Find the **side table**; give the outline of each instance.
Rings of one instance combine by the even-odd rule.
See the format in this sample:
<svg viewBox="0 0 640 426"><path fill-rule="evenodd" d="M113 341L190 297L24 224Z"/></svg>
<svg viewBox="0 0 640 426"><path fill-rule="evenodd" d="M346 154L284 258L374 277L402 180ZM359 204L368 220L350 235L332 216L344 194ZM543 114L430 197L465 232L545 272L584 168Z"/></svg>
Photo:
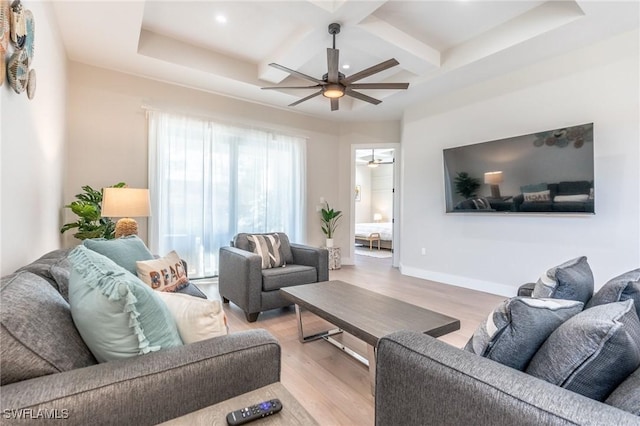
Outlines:
<svg viewBox="0 0 640 426"><path fill-rule="evenodd" d="M168 421L160 425L167 426L208 426L212 425L227 426L226 416L229 412L267 400L279 398L283 405L283 409L278 413L259 420L254 424L262 426L273 426L296 425L302 426L318 424L315 420L286 389L282 384L278 382L219 403Z"/></svg>
<svg viewBox="0 0 640 426"><path fill-rule="evenodd" d="M322 247L328 249L328 258L329 270L341 269L341 249L338 247Z"/></svg>

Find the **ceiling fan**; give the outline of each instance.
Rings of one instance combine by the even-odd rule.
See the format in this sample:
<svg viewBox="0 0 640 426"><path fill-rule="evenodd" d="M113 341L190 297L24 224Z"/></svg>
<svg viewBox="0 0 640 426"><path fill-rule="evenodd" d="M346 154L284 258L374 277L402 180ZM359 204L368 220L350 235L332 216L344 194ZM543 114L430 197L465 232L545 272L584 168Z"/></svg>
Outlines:
<svg viewBox="0 0 640 426"><path fill-rule="evenodd" d="M274 63L268 65L317 84L310 86L278 87L262 87L266 90L289 89L318 89L318 91L289 105L294 106L313 98L321 94L331 100L331 111L339 110L339 98L346 95L376 105L383 102L379 100L359 92L354 89L389 89L404 90L408 88L409 83L355 83L355 82L377 73L393 67L400 63L394 58L365 69L348 77L339 72L339 50L335 48L335 37L340 31L340 24L334 22L328 26L328 31L333 37L333 48L327 48L327 55L328 71L321 80Z"/></svg>
<svg viewBox="0 0 640 426"><path fill-rule="evenodd" d="M358 161L363 163L366 162L367 167L374 168L378 167L379 165L386 164L393 164L394 160L393 156L389 157L389 161L385 161L381 158L376 158L375 152L375 148L371 150L372 153L370 158L372 159L368 160L365 159L369 156L367 156Z"/></svg>

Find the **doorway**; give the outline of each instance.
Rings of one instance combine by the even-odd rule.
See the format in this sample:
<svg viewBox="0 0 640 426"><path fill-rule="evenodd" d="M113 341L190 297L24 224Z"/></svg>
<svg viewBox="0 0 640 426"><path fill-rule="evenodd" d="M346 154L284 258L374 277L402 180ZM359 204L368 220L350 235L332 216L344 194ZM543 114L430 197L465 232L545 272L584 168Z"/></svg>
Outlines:
<svg viewBox="0 0 640 426"><path fill-rule="evenodd" d="M355 263L369 263L374 262L387 263L395 266L394 254L395 250L396 230L395 216L396 206L396 160L397 148L394 143L389 145L354 146L354 155L353 174L355 185L352 228L353 232L353 254Z"/></svg>

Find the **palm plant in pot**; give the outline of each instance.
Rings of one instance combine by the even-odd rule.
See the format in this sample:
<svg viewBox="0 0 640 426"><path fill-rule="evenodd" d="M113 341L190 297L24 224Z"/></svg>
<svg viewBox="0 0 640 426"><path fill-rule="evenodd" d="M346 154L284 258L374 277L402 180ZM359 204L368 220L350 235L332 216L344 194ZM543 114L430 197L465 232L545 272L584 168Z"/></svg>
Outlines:
<svg viewBox="0 0 640 426"><path fill-rule="evenodd" d="M326 247L333 247L333 236L336 228L337 228L339 219L342 217L342 212L337 210L331 209L327 201L325 204L325 208L321 208L321 214L322 230L326 237Z"/></svg>
<svg viewBox="0 0 640 426"><path fill-rule="evenodd" d="M115 235L115 224L110 218L102 217L101 212L101 208L103 195L102 190L97 190L87 185L82 187L83 193L75 195L76 200L63 207L71 209L70 210L79 217L75 222L66 223L61 227L60 232L63 233L74 228L78 231L73 236L81 240L93 238L98 238L113 239ZM112 187L117 188L127 187L123 181L112 186Z"/></svg>

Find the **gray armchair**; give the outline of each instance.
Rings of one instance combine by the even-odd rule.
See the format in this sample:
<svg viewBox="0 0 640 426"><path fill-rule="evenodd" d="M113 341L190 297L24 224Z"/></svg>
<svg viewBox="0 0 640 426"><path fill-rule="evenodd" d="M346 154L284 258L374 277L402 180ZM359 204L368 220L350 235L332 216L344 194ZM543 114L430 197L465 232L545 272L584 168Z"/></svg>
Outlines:
<svg viewBox="0 0 640 426"><path fill-rule="evenodd" d="M281 251L286 263L283 267L267 269L262 269L262 261L260 256L250 251L248 236L251 234L241 233L236 235L232 243L233 247L221 247L219 254L219 292L224 303L232 302L240 307L244 311L248 322L255 322L260 312L287 306L292 303L284 298L279 294L279 289L285 287L320 282L328 280L328 250L297 244L291 244L286 234L278 233L281 243Z"/></svg>

